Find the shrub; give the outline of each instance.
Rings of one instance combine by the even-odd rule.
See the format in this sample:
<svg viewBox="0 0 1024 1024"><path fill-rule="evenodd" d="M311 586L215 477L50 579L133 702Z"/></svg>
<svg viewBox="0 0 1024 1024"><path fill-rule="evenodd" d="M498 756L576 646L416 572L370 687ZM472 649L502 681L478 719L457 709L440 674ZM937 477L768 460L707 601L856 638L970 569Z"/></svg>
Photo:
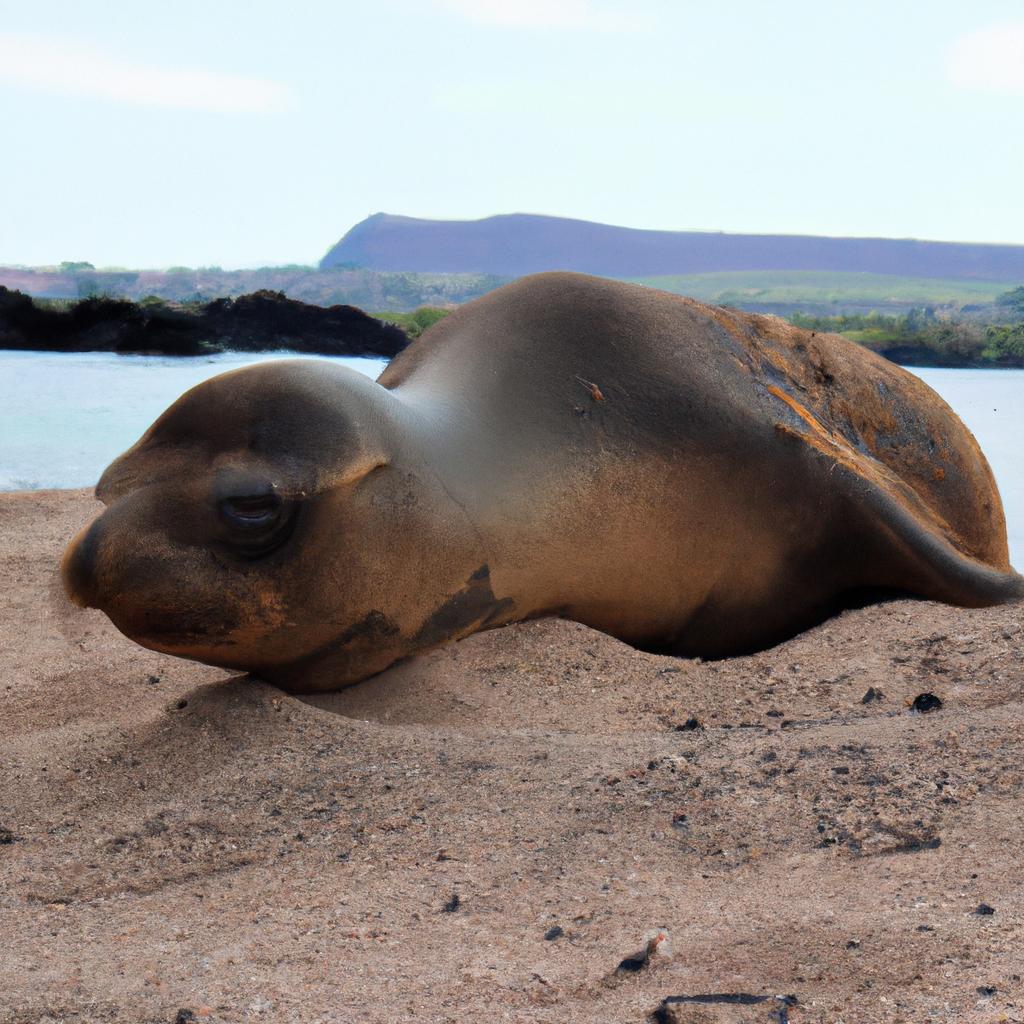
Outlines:
<svg viewBox="0 0 1024 1024"><path fill-rule="evenodd" d="M1006 325L995 325L988 328L985 348L981 351L983 358L994 362L1009 363L1015 365L1024 365L1024 323L1010 326Z"/></svg>

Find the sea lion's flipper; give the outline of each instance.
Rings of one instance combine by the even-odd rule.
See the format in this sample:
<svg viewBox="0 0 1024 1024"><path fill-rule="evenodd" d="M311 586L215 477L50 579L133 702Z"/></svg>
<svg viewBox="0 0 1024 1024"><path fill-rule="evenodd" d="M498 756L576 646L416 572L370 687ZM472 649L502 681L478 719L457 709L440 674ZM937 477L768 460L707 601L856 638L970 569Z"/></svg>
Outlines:
<svg viewBox="0 0 1024 1024"><path fill-rule="evenodd" d="M875 543L886 555L899 588L927 598L965 607L984 607L1024 598L1024 578L1009 567L1005 570L971 557L958 549L939 526L904 502L898 493L861 478L856 489L856 500L871 519Z"/></svg>
<svg viewBox="0 0 1024 1024"><path fill-rule="evenodd" d="M922 489L919 481L908 481L896 473L886 462L852 443L839 431L828 427L805 405L775 385L768 385L766 390L785 404L793 415L776 424L776 430L805 446L828 474L829 485L841 494L849 508L849 522L856 524L859 543L870 547L875 557L860 559L874 575L861 581L864 587L887 587L962 606L981 607L1024 598L1024 579L1005 562L997 565L962 549L956 527L949 521L958 509L944 508L933 491ZM992 488L991 498L997 505L999 500L985 463L984 483ZM996 509L1001 524L1001 509Z"/></svg>

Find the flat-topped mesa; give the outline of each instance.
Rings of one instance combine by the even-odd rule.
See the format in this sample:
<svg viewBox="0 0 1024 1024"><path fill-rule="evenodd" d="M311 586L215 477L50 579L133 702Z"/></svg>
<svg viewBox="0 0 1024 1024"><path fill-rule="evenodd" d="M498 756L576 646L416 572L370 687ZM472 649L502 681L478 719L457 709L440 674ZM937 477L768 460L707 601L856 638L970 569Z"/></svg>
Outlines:
<svg viewBox="0 0 1024 1024"><path fill-rule="evenodd" d="M1018 282L1024 280L1024 246L875 238L740 234L704 231L643 230L567 218L521 213L493 216L475 220L436 220L377 213L351 228L323 257L320 268L355 266L381 271L480 273L511 277L551 270L568 270L621 278L754 270L809 270L884 274L909 277Z"/></svg>

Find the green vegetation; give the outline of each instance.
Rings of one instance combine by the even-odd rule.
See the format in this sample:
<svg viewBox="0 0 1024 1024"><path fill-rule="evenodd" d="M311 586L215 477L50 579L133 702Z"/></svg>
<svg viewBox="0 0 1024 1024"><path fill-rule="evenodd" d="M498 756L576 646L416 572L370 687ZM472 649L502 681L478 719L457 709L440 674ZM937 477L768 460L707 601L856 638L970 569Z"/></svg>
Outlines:
<svg viewBox="0 0 1024 1024"><path fill-rule="evenodd" d="M988 328L986 334L986 345L982 353L984 359L1002 365L1024 366L1024 323L1012 325L993 325Z"/></svg>
<svg viewBox="0 0 1024 1024"><path fill-rule="evenodd" d="M991 303L1006 287L1006 283L901 277L879 274L819 271L732 271L714 273L633 278L635 282L712 303L739 306L778 305L831 305L876 306L880 309L895 306L957 305Z"/></svg>
<svg viewBox="0 0 1024 1024"><path fill-rule="evenodd" d="M1024 285L998 296L996 300L996 304L1001 307L1005 307L1009 314L1016 319L1024 320Z"/></svg>
<svg viewBox="0 0 1024 1024"><path fill-rule="evenodd" d="M898 316L848 314L833 316L812 316L795 312L789 319L796 325L811 330L840 334L897 362L910 365L1024 367L1024 308L1011 314L1009 323L987 323L979 319L941 317L931 308L919 308ZM1011 311L1015 308L1012 303L997 302L998 306ZM1015 289L1024 295L1024 289Z"/></svg>
<svg viewBox="0 0 1024 1024"><path fill-rule="evenodd" d="M451 309L426 306L422 306L410 313L390 311L371 313L377 318L386 322L392 323L402 328L411 339L417 338L426 330L449 314Z"/></svg>
<svg viewBox="0 0 1024 1024"><path fill-rule="evenodd" d="M352 304L364 308L409 313L425 306L443 307L462 303L504 284L506 279L484 274L387 272L351 267L324 269L297 264L230 271L213 266L194 268L177 266L164 271L95 269L88 264L66 262L59 267L0 271L0 284L53 297L75 298L102 295L139 301L150 294L174 302L195 302L265 290L281 291L291 297L316 305ZM633 278L640 283L715 303L787 314L796 311L825 314L851 312L908 313L912 308L932 306L950 310L991 306L1008 286L999 282L923 279L871 274L810 271L738 271L700 274ZM1006 303L1024 303L1024 296L1011 293Z"/></svg>

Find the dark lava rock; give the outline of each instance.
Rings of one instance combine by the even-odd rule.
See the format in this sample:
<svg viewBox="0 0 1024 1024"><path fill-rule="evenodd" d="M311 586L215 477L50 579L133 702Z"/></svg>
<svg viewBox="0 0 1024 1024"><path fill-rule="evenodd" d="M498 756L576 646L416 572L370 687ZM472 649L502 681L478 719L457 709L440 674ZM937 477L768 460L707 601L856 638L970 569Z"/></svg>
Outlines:
<svg viewBox="0 0 1024 1024"><path fill-rule="evenodd" d="M861 703L865 705L883 700L885 695L882 691L872 686L868 688L861 700Z"/></svg>
<svg viewBox="0 0 1024 1024"><path fill-rule="evenodd" d="M996 913L995 908L986 903L982 902L976 908L973 912L975 915L982 916L990 916Z"/></svg>
<svg viewBox="0 0 1024 1024"><path fill-rule="evenodd" d="M998 990L995 986L979 986L976 990L978 994L984 997L990 997L996 994Z"/></svg>
<svg viewBox="0 0 1024 1024"><path fill-rule="evenodd" d="M453 913L457 911L461 905L461 899L457 893L453 893L449 900L442 906L442 912L447 913Z"/></svg>
<svg viewBox="0 0 1024 1024"><path fill-rule="evenodd" d="M191 1009L183 1008L178 1010L174 1020L174 1024L193 1024L193 1022L197 1022L198 1018Z"/></svg>
<svg viewBox="0 0 1024 1024"><path fill-rule="evenodd" d="M675 731L695 731L704 728L696 717L689 717L684 723L675 726Z"/></svg>
<svg viewBox="0 0 1024 1024"><path fill-rule="evenodd" d="M559 926L554 926L546 931L543 937L545 941L552 941L557 939L564 935L564 930Z"/></svg>
<svg viewBox="0 0 1024 1024"><path fill-rule="evenodd" d="M0 286L0 348L52 351L108 351L126 354L200 355L223 350L255 352L286 350L310 354L391 357L407 346L408 338L399 327L379 321L351 305L319 307L288 298L281 292L263 290L235 298L183 305L149 301L138 303L98 296L77 302L65 311L36 305L29 296Z"/></svg>
<svg viewBox="0 0 1024 1024"><path fill-rule="evenodd" d="M920 713L926 713L941 709L944 706L942 700L934 694L925 692L918 695L912 703L911 710Z"/></svg>

